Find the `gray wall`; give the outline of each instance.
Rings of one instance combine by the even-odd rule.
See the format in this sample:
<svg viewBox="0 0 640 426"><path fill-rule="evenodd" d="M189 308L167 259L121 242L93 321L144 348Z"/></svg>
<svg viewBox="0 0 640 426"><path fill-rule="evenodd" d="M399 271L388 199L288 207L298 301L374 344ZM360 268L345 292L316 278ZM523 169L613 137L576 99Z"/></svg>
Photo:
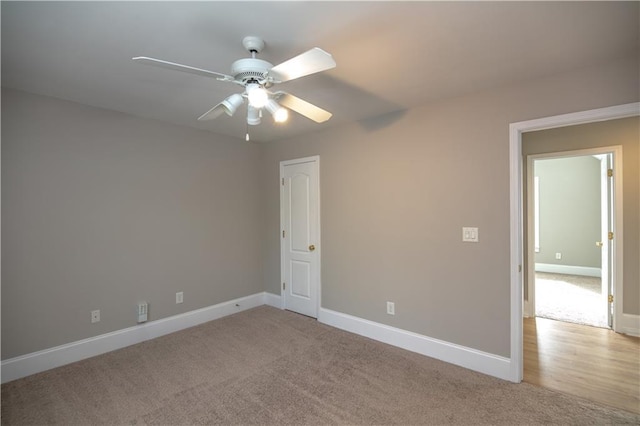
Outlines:
<svg viewBox="0 0 640 426"><path fill-rule="evenodd" d="M278 161L318 154L321 158L322 307L503 356L509 356L510 308L509 123L565 113L638 101L638 60L628 62L582 70L527 83L442 101L373 120L265 145L264 191L268 193L266 206L265 279L268 291L279 294L279 241ZM460 236L462 226L479 226L479 244L463 243ZM395 301L396 316L386 315L385 301ZM637 312L637 296L626 308L629 313Z"/></svg>
<svg viewBox="0 0 640 426"><path fill-rule="evenodd" d="M260 269L261 253L255 237L260 234L259 147L241 141L49 98L3 89L2 94L2 359L8 358L136 325L135 304L145 299L150 305L150 321L263 291ZM90 310L100 309L102 318L98 324L90 324ZM184 304L175 305L175 292L184 291Z"/></svg>
<svg viewBox="0 0 640 426"><path fill-rule="evenodd" d="M636 117L631 118L621 119L526 133L523 136L523 155L537 154L568 151L591 148L621 145L623 158L623 249L624 253L623 260L623 292L624 296L623 307L623 313L640 315L640 245L639 237L640 227L640 118Z"/></svg>
<svg viewBox="0 0 640 426"><path fill-rule="evenodd" d="M594 244L601 239L601 171L600 160L591 156L535 160L535 176L539 178L539 219L540 251L535 254L535 263L553 264L601 268L601 249ZM558 260L554 257L557 252L562 253L562 259Z"/></svg>
<svg viewBox="0 0 640 426"><path fill-rule="evenodd" d="M434 103L360 123L354 123L285 141L258 145L62 101L3 90L2 163L2 359L135 325L134 305L143 298L151 303L151 320L261 291L280 294L278 164L282 160L317 154L321 155L322 306L499 355L509 356L510 299L509 266L509 122L638 101L638 59L618 62ZM461 242L461 226L479 226L480 243ZM102 309L102 323L90 325L89 310ZM396 316L385 315L385 301L396 301ZM179 290L185 291L185 304L175 306L174 295ZM639 312L633 300L624 311Z"/></svg>

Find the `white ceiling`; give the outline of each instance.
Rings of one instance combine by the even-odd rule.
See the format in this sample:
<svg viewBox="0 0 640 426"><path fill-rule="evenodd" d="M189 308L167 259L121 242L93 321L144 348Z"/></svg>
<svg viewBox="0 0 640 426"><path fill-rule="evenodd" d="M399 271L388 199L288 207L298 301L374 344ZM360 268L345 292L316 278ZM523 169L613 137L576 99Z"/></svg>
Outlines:
<svg viewBox="0 0 640 426"><path fill-rule="evenodd" d="M247 124L242 113L202 123L195 119L240 87L199 76L132 63L133 56L149 56L229 74L232 61L249 56L240 43L245 35L258 35L266 41L266 49L257 57L276 64L316 46L333 54L337 68L277 86L335 114L327 123L318 124L294 113L286 125L273 125L269 119L250 129L253 142L283 139L333 126L410 108L430 101L566 71L639 53L639 2L252 2L1 2L2 23L2 86L13 88L242 138Z"/></svg>

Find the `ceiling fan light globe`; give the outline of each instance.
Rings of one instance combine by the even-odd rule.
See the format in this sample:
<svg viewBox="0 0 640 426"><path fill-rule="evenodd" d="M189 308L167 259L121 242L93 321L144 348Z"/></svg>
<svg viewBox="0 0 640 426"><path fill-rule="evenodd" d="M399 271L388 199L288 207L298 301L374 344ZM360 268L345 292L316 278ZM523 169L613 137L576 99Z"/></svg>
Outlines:
<svg viewBox="0 0 640 426"><path fill-rule="evenodd" d="M232 116L236 112L237 108L243 104L243 97L239 94L233 94L225 99L222 103L224 110L227 115Z"/></svg>
<svg viewBox="0 0 640 426"><path fill-rule="evenodd" d="M283 123L287 121L289 116L288 111L286 108L281 107L273 114L274 120L277 123Z"/></svg>
<svg viewBox="0 0 640 426"><path fill-rule="evenodd" d="M268 111L272 114L275 122L280 123L287 121L288 117L288 110L280 105L273 99L269 99L265 106Z"/></svg>
<svg viewBox="0 0 640 426"><path fill-rule="evenodd" d="M268 94L266 90L256 84L249 84L247 87L247 94L250 105L257 109L262 108L266 105L269 100Z"/></svg>
<svg viewBox="0 0 640 426"><path fill-rule="evenodd" d="M260 110L250 105L249 104L247 115L247 124L250 125L258 125L261 123Z"/></svg>

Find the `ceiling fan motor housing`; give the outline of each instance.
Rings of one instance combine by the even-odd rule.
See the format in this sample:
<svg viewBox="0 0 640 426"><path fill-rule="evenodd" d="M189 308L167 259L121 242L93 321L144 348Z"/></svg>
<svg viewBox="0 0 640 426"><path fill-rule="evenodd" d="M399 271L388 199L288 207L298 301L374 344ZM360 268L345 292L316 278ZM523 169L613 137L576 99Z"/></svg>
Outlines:
<svg viewBox="0 0 640 426"><path fill-rule="evenodd" d="M234 61L231 67L231 73L235 80L244 82L245 84L251 80L256 80L261 84L263 84L265 79L265 74L274 66L270 63L261 59L251 58L245 58Z"/></svg>

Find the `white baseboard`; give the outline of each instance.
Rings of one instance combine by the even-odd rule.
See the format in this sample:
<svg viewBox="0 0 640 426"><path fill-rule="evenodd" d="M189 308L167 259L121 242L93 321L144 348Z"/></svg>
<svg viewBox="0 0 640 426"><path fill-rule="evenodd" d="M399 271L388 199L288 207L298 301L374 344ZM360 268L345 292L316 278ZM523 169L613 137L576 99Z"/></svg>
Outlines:
<svg viewBox="0 0 640 426"><path fill-rule="evenodd" d="M132 345L262 305L267 305L282 309L281 296L263 292L170 317L36 352L2 361L1 366L2 384L7 382ZM511 359L429 337L320 307L318 321L325 324L466 368L507 380L512 380L511 367ZM640 332L640 316L624 314L625 322L621 328L621 332L638 336Z"/></svg>
<svg viewBox="0 0 640 426"><path fill-rule="evenodd" d="M276 308L282 309L282 298L280 295L276 295L271 293L265 292L265 304Z"/></svg>
<svg viewBox="0 0 640 426"><path fill-rule="evenodd" d="M524 302L523 309L523 317L528 318L535 317L535 313L533 312L532 305L529 301L525 300Z"/></svg>
<svg viewBox="0 0 640 426"><path fill-rule="evenodd" d="M269 303L274 295L263 292L192 311L93 337L17 357L2 361L1 366L1 382L4 383L84 359L122 348L210 321L235 313Z"/></svg>
<svg viewBox="0 0 640 426"><path fill-rule="evenodd" d="M535 263L535 271L538 272L556 273L560 274L575 275L595 277L601 277L601 270L600 268L555 264Z"/></svg>
<svg viewBox="0 0 640 426"><path fill-rule="evenodd" d="M640 337L640 315L624 314L623 312L620 326L616 331L621 333L633 336Z"/></svg>
<svg viewBox="0 0 640 426"><path fill-rule="evenodd" d="M349 315L322 308L321 307L318 318L319 322L382 342L466 368L506 380L512 380L511 359L429 337Z"/></svg>

